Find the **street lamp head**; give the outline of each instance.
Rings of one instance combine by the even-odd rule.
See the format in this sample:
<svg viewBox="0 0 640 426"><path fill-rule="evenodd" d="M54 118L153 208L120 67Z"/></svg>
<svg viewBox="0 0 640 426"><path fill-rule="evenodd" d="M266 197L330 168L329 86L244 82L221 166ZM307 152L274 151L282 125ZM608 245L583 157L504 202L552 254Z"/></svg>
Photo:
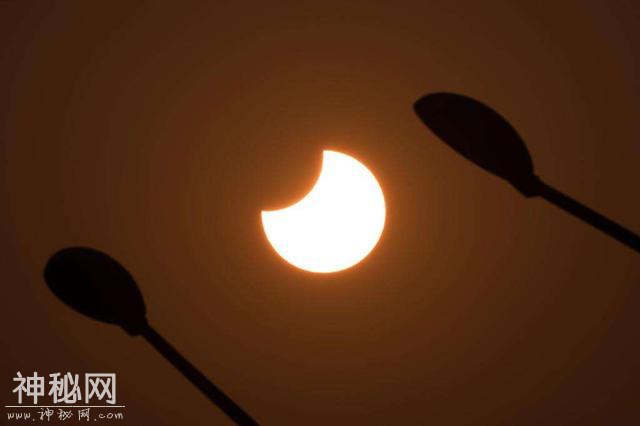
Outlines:
<svg viewBox="0 0 640 426"><path fill-rule="evenodd" d="M539 182L534 173L533 163L525 144L516 131L502 116L484 104L465 96L449 93L433 93L420 98L414 105L415 112L427 127L452 149L485 170L508 181L525 196L536 196Z"/></svg>
<svg viewBox="0 0 640 426"><path fill-rule="evenodd" d="M48 261L44 271L44 277L48 286L55 295L67 305L82 314L99 321L121 326L131 335L136 335L141 333L146 325L146 310L142 295L133 278L126 269L115 260L107 255L97 250L83 247L69 247L61 250L54 254Z"/></svg>

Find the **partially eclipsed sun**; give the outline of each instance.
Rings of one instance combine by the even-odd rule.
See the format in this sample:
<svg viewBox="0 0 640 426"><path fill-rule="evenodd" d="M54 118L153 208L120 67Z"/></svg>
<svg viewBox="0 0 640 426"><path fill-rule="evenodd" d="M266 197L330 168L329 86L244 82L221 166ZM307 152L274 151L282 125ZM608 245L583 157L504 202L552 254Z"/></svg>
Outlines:
<svg viewBox="0 0 640 426"><path fill-rule="evenodd" d="M376 245L381 236L384 227L386 212L384 196L381 187L372 173L361 163L352 157L338 152L325 150L320 174L313 188L303 199L292 205L280 210L262 211L262 224L268 240L279 255L293 265L307 271L323 273L340 271L356 264L366 257Z"/></svg>

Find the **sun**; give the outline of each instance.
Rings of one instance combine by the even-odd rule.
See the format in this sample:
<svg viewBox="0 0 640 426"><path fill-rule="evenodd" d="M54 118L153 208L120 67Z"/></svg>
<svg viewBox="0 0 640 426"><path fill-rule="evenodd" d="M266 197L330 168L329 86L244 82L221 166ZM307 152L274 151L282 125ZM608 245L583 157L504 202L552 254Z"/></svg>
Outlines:
<svg viewBox="0 0 640 426"><path fill-rule="evenodd" d="M261 212L263 228L268 240L278 254L289 263L303 270L319 273L328 273L343 270L353 266L365 258L375 247L381 236L385 225L386 211L384 195L380 185L371 171L363 164L351 156L336 151L324 150L321 172L313 188L306 196L296 203L283 209Z"/></svg>

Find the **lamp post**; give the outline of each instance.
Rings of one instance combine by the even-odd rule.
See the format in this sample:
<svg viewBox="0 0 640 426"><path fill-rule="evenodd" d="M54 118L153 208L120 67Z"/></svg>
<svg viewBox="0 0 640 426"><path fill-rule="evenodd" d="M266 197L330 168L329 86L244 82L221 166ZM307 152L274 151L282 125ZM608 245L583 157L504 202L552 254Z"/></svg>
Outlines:
<svg viewBox="0 0 640 426"><path fill-rule="evenodd" d="M102 322L119 325L131 336L141 335L212 402L238 425L249 426L258 425L256 421L185 358L146 321L146 309L142 295L134 279L124 267L107 255L94 249L79 247L70 247L57 252L49 259L44 272L45 280L53 293L67 305L84 315Z"/></svg>
<svg viewBox="0 0 640 426"><path fill-rule="evenodd" d="M425 125L447 145L466 158L485 170L507 181L526 197L540 196L553 204L596 228L634 250L640 253L640 237L629 230L584 205L542 181L534 172L533 162L523 141L513 127L495 111L480 102L465 96L449 93L433 93L420 98L414 105L414 110Z"/></svg>

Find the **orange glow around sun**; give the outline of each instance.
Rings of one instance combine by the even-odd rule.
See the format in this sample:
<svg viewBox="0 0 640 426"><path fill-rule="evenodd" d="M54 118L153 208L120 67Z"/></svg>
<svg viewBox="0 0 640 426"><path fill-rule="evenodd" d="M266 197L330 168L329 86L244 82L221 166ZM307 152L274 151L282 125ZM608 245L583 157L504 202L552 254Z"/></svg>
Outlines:
<svg viewBox="0 0 640 426"><path fill-rule="evenodd" d="M382 234L385 222L386 210L383 192L376 178L363 164L352 157L335 151L324 150L321 174L311 191L302 199L289 207L272 211L262 211L262 224L268 240L278 254L292 265L307 271L321 273L335 272L349 268L364 259L375 247Z"/></svg>

